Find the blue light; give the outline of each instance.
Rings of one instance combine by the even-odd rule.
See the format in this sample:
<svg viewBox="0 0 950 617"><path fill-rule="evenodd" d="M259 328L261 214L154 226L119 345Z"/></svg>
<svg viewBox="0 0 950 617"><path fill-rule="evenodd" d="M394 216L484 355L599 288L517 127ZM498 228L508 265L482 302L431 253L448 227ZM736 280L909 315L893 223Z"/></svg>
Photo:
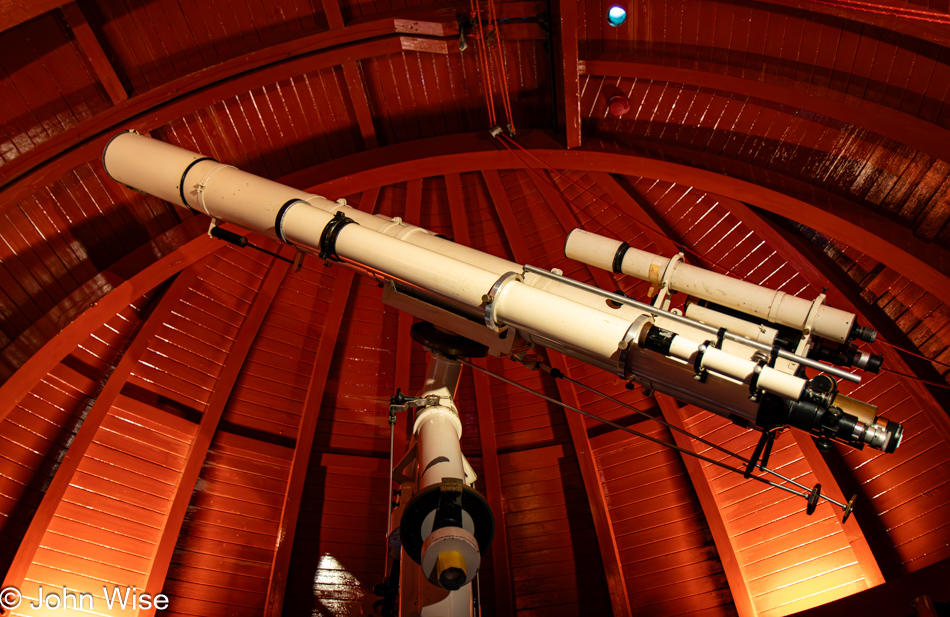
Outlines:
<svg viewBox="0 0 950 617"><path fill-rule="evenodd" d="M615 27L619 26L625 22L627 15L626 11L623 7L614 5L608 11L607 20L610 25Z"/></svg>

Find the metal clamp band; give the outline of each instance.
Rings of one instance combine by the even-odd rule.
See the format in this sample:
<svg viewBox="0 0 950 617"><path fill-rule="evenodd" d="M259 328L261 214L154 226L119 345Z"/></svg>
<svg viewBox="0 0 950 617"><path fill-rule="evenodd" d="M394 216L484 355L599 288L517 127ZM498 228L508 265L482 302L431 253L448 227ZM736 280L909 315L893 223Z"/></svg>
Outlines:
<svg viewBox="0 0 950 617"><path fill-rule="evenodd" d="M336 252L335 244L341 230L346 226L356 221L349 218L341 211L337 211L333 218L326 226L321 234L320 245L321 250L319 256L321 259L333 261L341 261Z"/></svg>
<svg viewBox="0 0 950 617"><path fill-rule="evenodd" d="M179 188L182 205L192 210L198 212L193 207L188 204L184 194L185 179L190 170L197 164L201 162L211 160L209 161L219 162L210 157L200 157L191 162L185 169L182 174L179 183Z"/></svg>
<svg viewBox="0 0 950 617"><path fill-rule="evenodd" d="M712 341L706 341L699 346L697 355L693 366L695 374L694 379L702 383L705 383L708 375L708 371L702 367L702 363L703 357L708 348L712 345Z"/></svg>
<svg viewBox="0 0 950 617"><path fill-rule="evenodd" d="M623 379L629 379L630 371L627 365L631 350L631 347L635 346L639 347L640 341L634 339L642 330L645 322L652 324L653 323L649 316L645 315L639 315L631 324L627 330L619 346L620 350L616 374Z"/></svg>
<svg viewBox="0 0 950 617"><path fill-rule="evenodd" d="M621 273L622 263L626 253L629 250L630 246L627 242L622 242L620 246L618 247L612 262L612 269L613 273Z"/></svg>
<svg viewBox="0 0 950 617"><path fill-rule="evenodd" d="M308 204L308 202L295 198L293 198L284 203L280 208L275 218L275 235L283 242L289 244L282 232L282 220L286 213L293 204L300 203Z"/></svg>
<svg viewBox="0 0 950 617"><path fill-rule="evenodd" d="M724 326L717 331L717 338L715 344L715 348L721 350L723 341L727 331L727 330Z"/></svg>
<svg viewBox="0 0 950 617"><path fill-rule="evenodd" d="M762 370L767 365L765 361L760 359L753 369L753 374L750 380L749 388L750 396L749 398L754 402L758 402L761 391L757 386Z"/></svg>
<svg viewBox="0 0 950 617"><path fill-rule="evenodd" d="M224 169L236 169L231 165L220 164L215 168L202 179L197 186L197 201L207 215L213 217L212 213L208 210L203 197L205 188L210 180L215 174ZM190 167L201 160L201 159L195 161L187 168L180 181L180 192L184 203L187 204L184 200L184 185L185 175ZM215 160L210 158L206 160Z"/></svg>
<svg viewBox="0 0 950 617"><path fill-rule="evenodd" d="M515 272L507 272L497 279L491 288L488 294L483 295L484 315L485 325L494 332L500 332L503 328L499 328L495 319L495 313L494 302L495 298L505 284L513 278L519 282L523 282L523 275Z"/></svg>

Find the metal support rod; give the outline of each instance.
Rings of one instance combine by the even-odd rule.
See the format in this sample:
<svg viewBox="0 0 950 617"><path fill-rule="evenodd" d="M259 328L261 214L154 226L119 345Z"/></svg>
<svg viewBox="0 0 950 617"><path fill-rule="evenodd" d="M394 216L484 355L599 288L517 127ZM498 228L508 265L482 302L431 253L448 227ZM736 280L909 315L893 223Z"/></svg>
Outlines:
<svg viewBox="0 0 950 617"><path fill-rule="evenodd" d="M631 299L623 295L603 290L597 287L556 274L547 270L529 265L524 265L524 271L556 280L567 285L593 293L617 303L625 304L656 316L662 317L714 335L718 335L719 329L697 321L659 309L651 305ZM835 367L780 349L777 353L779 357L835 376L856 383L861 383L861 377ZM746 345L766 353L771 353L772 347L767 345L727 331L723 337L731 341Z"/></svg>
<svg viewBox="0 0 950 617"><path fill-rule="evenodd" d="M575 385L581 387L631 411L655 421L671 430L678 432L714 449L748 464L749 459L724 448L688 431L671 424L660 418L651 415L597 389L562 374L561 378ZM756 468L777 477L806 491L811 491L811 487L806 486L776 471L765 466L758 462ZM821 493L821 498L844 509L846 505ZM551 367L539 363L538 367L551 373Z"/></svg>
<svg viewBox="0 0 950 617"><path fill-rule="evenodd" d="M464 359L458 358L459 362L472 368L525 391L549 402L580 414L622 431L626 432L727 470L735 473L744 474L742 470L716 460L653 437L597 416L581 409L534 390L517 382L485 368L480 367ZM813 490L763 467L764 470L805 490L800 492L762 477L753 475L750 478L765 484L798 496L807 500ZM819 496L847 511L848 507L819 493Z"/></svg>
<svg viewBox="0 0 950 617"><path fill-rule="evenodd" d="M472 368L532 394L549 402L580 414L620 430L701 460L732 472L743 474L742 470L705 456L679 447L675 445L639 432L614 422L610 421L541 393L492 371L475 365L468 361L460 358L459 362ZM799 492L786 486L778 484L760 476L751 476L751 478L765 484L807 499L809 492Z"/></svg>

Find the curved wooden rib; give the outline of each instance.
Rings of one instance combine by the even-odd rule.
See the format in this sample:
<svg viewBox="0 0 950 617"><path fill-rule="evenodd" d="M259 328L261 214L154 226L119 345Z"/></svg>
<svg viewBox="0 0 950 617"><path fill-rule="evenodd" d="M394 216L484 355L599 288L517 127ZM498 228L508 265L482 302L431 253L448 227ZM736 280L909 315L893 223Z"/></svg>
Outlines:
<svg viewBox="0 0 950 617"><path fill-rule="evenodd" d="M692 456L683 454L682 459L687 469L716 545L723 568L731 590L739 617L754 617L757 613L754 607L751 596L739 563L736 551L723 518L720 505L698 459ZM656 394L655 398L662 412L663 418L670 424L680 429L685 429L681 412L677 403L673 398L662 394ZM672 434L677 446L688 451L694 451L691 441L688 437L675 430Z"/></svg>
<svg viewBox="0 0 950 617"><path fill-rule="evenodd" d="M943 45L950 43L950 26L946 23L933 23L925 19L903 19L887 14L887 10L901 11L892 7L882 7L882 11L872 4L861 3L867 10L847 6L840 3L822 2L811 0L755 0L763 4L786 8L797 9L806 12L816 13L840 17L856 23L866 24ZM946 19L946 15L934 13L934 17Z"/></svg>
<svg viewBox="0 0 950 617"><path fill-rule="evenodd" d="M558 17L560 34L559 40L560 46L562 71L559 75L563 91L564 109L564 128L566 135L566 144L569 149L579 147L582 142L582 132L580 108L579 54L578 27L578 10L577 3L573 0L561 0L558 4L559 13Z"/></svg>
<svg viewBox="0 0 950 617"><path fill-rule="evenodd" d="M487 500L496 518L495 534L491 547L493 574L495 589L495 613L500 617L509 617L515 614L515 603L512 586L507 531L505 523L499 462L494 427L494 412L489 379L484 373L475 370L473 374L481 449ZM466 245L470 245L469 225L464 202L460 176L456 173L445 176L448 203L452 224L452 231L455 241ZM489 431L482 427L492 427Z"/></svg>
<svg viewBox="0 0 950 617"><path fill-rule="evenodd" d="M425 176L425 169L438 169L443 173L456 173L484 169L509 169L541 166L538 160L548 167L635 175L686 185L751 204L793 220L806 221L811 228L852 246L860 246L863 252L927 288L943 302L950 304L950 251L915 237L911 231L880 215L821 189L768 170L714 156L671 147L654 145L646 152L618 151L616 144L587 144L584 149L563 150L544 132L526 132L518 139L534 159L513 151L498 151L489 138L479 134L457 135L413 142L357 154L287 176L284 181L294 186L310 186L312 191L336 196Z"/></svg>
<svg viewBox="0 0 950 617"><path fill-rule="evenodd" d="M63 328L78 318L84 311L93 310L108 312L115 301L101 302L110 294L133 279L153 287L167 279L150 280L148 276L143 279L140 272L154 265L161 259L167 258L188 242L193 240L207 228L207 220L203 217L191 217L184 222L148 242L99 273L57 304L0 352L0 356L11 367L18 367L19 358L31 358ZM116 298L135 292L133 291L120 291ZM182 267L190 265L191 261L184 260ZM199 251L194 256L200 259L202 255ZM149 290L142 288L142 294ZM172 261L182 261L173 257ZM0 419L4 413L0 410Z"/></svg>
<svg viewBox="0 0 950 617"><path fill-rule="evenodd" d="M791 106L817 113L873 132L945 161L950 161L950 132L946 129L886 106L835 90L760 72L749 78L735 75L731 67L709 63L693 63L694 68L665 65L659 62L648 62L649 58L639 58L637 62L605 58L590 58L581 62L581 74L660 81L721 90Z"/></svg>
<svg viewBox="0 0 950 617"><path fill-rule="evenodd" d="M793 266L810 282L817 287L828 287L829 304L860 315L886 340L906 348L912 348L913 344L901 330L881 312L868 304L862 297L856 284L848 278L835 273L835 269L802 241L795 238L742 203L724 199L723 204L740 220L764 240L784 259ZM946 411L950 398L943 389L930 389L915 380L897 376L897 378L932 422L944 441L950 444L950 419ZM900 354L887 352L879 344L872 346L876 353L886 352L886 366L890 366L903 373L921 375L938 381L940 377L931 365L914 359L908 363Z"/></svg>
<svg viewBox="0 0 950 617"><path fill-rule="evenodd" d="M92 119L51 139L3 167L0 211L18 203L34 191L36 186L43 186L60 178L64 172L98 157L113 134L131 126L142 132L153 130L205 106L271 83L317 70L376 56L398 53L406 49L444 53L443 46L433 47L425 43L441 40L410 36L420 31L420 22L402 18L388 17L313 35L251 53L183 77L124 101ZM458 32L455 11L451 10L439 21L426 23L426 33L450 36Z"/></svg>
<svg viewBox="0 0 950 617"><path fill-rule="evenodd" d="M163 283L173 276L221 247L221 243L206 236L202 235L140 271L107 294L93 306L82 313L22 366L15 375L0 388L0 419L4 418L33 387L45 375L80 343L94 329L104 323L132 301Z"/></svg>

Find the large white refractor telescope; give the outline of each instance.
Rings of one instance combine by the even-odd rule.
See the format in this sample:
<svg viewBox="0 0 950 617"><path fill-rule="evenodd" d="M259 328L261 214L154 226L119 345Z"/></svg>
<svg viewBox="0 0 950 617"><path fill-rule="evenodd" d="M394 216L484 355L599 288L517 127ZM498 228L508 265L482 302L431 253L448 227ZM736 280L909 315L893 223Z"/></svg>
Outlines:
<svg viewBox="0 0 950 617"><path fill-rule="evenodd" d="M575 229L567 239L566 256L603 269L648 280L656 294L649 305L566 278L558 272L516 264L455 243L395 218L370 214L239 170L231 166L130 131L113 137L103 153L104 168L113 179L134 189L206 214L216 223L229 222L289 244L301 251L372 276L384 285L382 301L434 325L436 330L474 341L494 356L514 355L536 346L556 350L659 392L663 392L767 433L789 425L810 432L824 451L832 442L893 452L901 442L902 426L878 416L876 407L838 393L836 378L858 381L854 374L825 363L877 372L882 359L856 350L854 340L873 341L874 331L857 325L854 315L825 305L823 295L812 302L687 265L680 254L670 259L633 249L624 243ZM450 372L441 395L428 394L414 434L416 494L402 508L423 522L410 533L416 543L407 554L428 569L423 576L449 590L472 580L471 564L492 534L476 527L491 517L469 487L474 477L459 450L457 416L451 396L458 377L450 355L437 348L435 374ZM451 461L449 477L433 477L426 459ZM674 291L690 296L685 311L670 308ZM805 367L821 372L809 379Z"/></svg>

